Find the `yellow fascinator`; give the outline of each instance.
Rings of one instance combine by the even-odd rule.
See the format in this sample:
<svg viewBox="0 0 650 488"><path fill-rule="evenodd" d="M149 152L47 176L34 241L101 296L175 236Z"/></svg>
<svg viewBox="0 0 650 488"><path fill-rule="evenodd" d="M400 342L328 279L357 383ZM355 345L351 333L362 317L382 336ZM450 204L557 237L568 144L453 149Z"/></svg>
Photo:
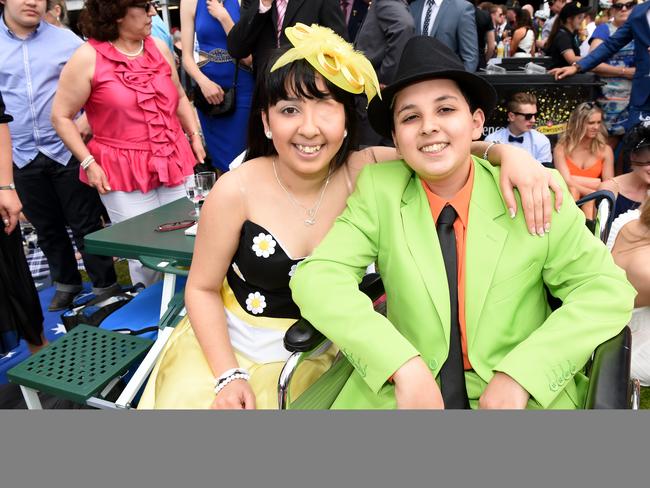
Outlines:
<svg viewBox="0 0 650 488"><path fill-rule="evenodd" d="M359 94L365 91L368 102L377 94L381 97L378 79L370 61L361 53L354 50L353 46L338 35L331 29L314 24L310 26L300 23L285 29L285 34L294 47L282 55L271 68L272 72L296 60L304 59L308 62L323 76L340 88L351 93Z"/></svg>

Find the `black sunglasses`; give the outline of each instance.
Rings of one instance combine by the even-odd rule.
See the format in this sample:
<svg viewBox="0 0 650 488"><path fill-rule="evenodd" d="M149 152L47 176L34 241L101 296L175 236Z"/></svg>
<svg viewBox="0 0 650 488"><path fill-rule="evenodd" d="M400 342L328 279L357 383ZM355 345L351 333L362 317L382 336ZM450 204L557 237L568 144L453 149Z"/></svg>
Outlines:
<svg viewBox="0 0 650 488"><path fill-rule="evenodd" d="M533 113L511 112L515 114L515 115L519 115L523 117L528 121L537 116L538 114L537 112Z"/></svg>
<svg viewBox="0 0 650 488"><path fill-rule="evenodd" d="M637 6L637 2L638 1L635 0L624 3L621 3L613 4L611 8L615 10L622 10L625 8L630 11L636 4Z"/></svg>
<svg viewBox="0 0 650 488"><path fill-rule="evenodd" d="M159 1L149 1L147 2L137 3L132 5L132 7L145 9L144 10L147 12L152 8L157 9L161 6Z"/></svg>

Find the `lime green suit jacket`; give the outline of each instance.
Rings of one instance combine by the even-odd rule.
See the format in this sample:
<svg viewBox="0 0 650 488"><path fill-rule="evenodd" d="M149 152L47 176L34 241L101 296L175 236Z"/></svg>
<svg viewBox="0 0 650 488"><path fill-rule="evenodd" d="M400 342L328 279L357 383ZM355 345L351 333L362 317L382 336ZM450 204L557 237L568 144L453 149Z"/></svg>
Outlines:
<svg viewBox="0 0 650 488"><path fill-rule="evenodd" d="M530 408L581 408L589 380L580 372L595 348L621 331L630 318L635 291L604 245L587 230L583 213L566 197L560 213L554 213L550 232L543 237L529 235L521 209L514 220L507 213L499 191L499 170L474 157L475 172L466 238L466 328L469 359L474 370L465 373L471 406L476 407L479 396L496 371L507 373L531 394ZM367 166L362 172L347 207L313 255L299 266L291 282L292 294L304 317L340 347L355 368L333 408L395 408L394 387L386 380L409 359L420 354L436 378L449 353L450 305L444 264L430 208L419 177L402 161ZM372 302L357 289L366 267L376 261L387 293L387 318L373 311ZM544 284L564 303L552 313L547 302Z"/></svg>

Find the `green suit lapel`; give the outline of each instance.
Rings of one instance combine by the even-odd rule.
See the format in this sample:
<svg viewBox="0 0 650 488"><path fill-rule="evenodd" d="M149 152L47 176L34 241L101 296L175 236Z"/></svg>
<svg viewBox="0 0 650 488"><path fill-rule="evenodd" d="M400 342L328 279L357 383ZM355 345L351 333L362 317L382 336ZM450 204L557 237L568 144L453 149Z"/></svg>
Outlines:
<svg viewBox="0 0 650 488"><path fill-rule="evenodd" d="M412 256L417 265L421 277L432 300L432 322L429 326L435 326L436 316L445 333L448 348L450 321L450 314L449 293L444 264L436 231L427 198L419 178L414 172L403 194L401 211L405 240ZM404 286L410 286L406 282Z"/></svg>
<svg viewBox="0 0 650 488"><path fill-rule="evenodd" d="M466 329L468 337L468 345L471 346L476 335L480 317L498 262L499 263L508 233L506 229L495 221L505 215L505 205L502 200L498 186L498 175L492 174L495 170L482 161L475 159L475 169L474 184L471 198L466 239L466 301L465 305L466 315Z"/></svg>

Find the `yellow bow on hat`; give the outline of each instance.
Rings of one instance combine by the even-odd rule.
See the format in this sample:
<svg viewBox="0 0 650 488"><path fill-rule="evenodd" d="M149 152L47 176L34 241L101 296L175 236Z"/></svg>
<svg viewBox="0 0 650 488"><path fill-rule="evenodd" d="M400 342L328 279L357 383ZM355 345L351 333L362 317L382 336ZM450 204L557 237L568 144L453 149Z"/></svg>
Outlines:
<svg viewBox="0 0 650 488"><path fill-rule="evenodd" d="M381 97L378 79L370 61L361 53L354 50L353 46L338 35L331 29L314 24L310 26L297 22L296 26L285 28L285 34L294 47L282 55L274 64L271 69L272 72L296 60L304 59L308 62L323 76L340 88L351 93L358 94L365 92L368 102L376 95Z"/></svg>

